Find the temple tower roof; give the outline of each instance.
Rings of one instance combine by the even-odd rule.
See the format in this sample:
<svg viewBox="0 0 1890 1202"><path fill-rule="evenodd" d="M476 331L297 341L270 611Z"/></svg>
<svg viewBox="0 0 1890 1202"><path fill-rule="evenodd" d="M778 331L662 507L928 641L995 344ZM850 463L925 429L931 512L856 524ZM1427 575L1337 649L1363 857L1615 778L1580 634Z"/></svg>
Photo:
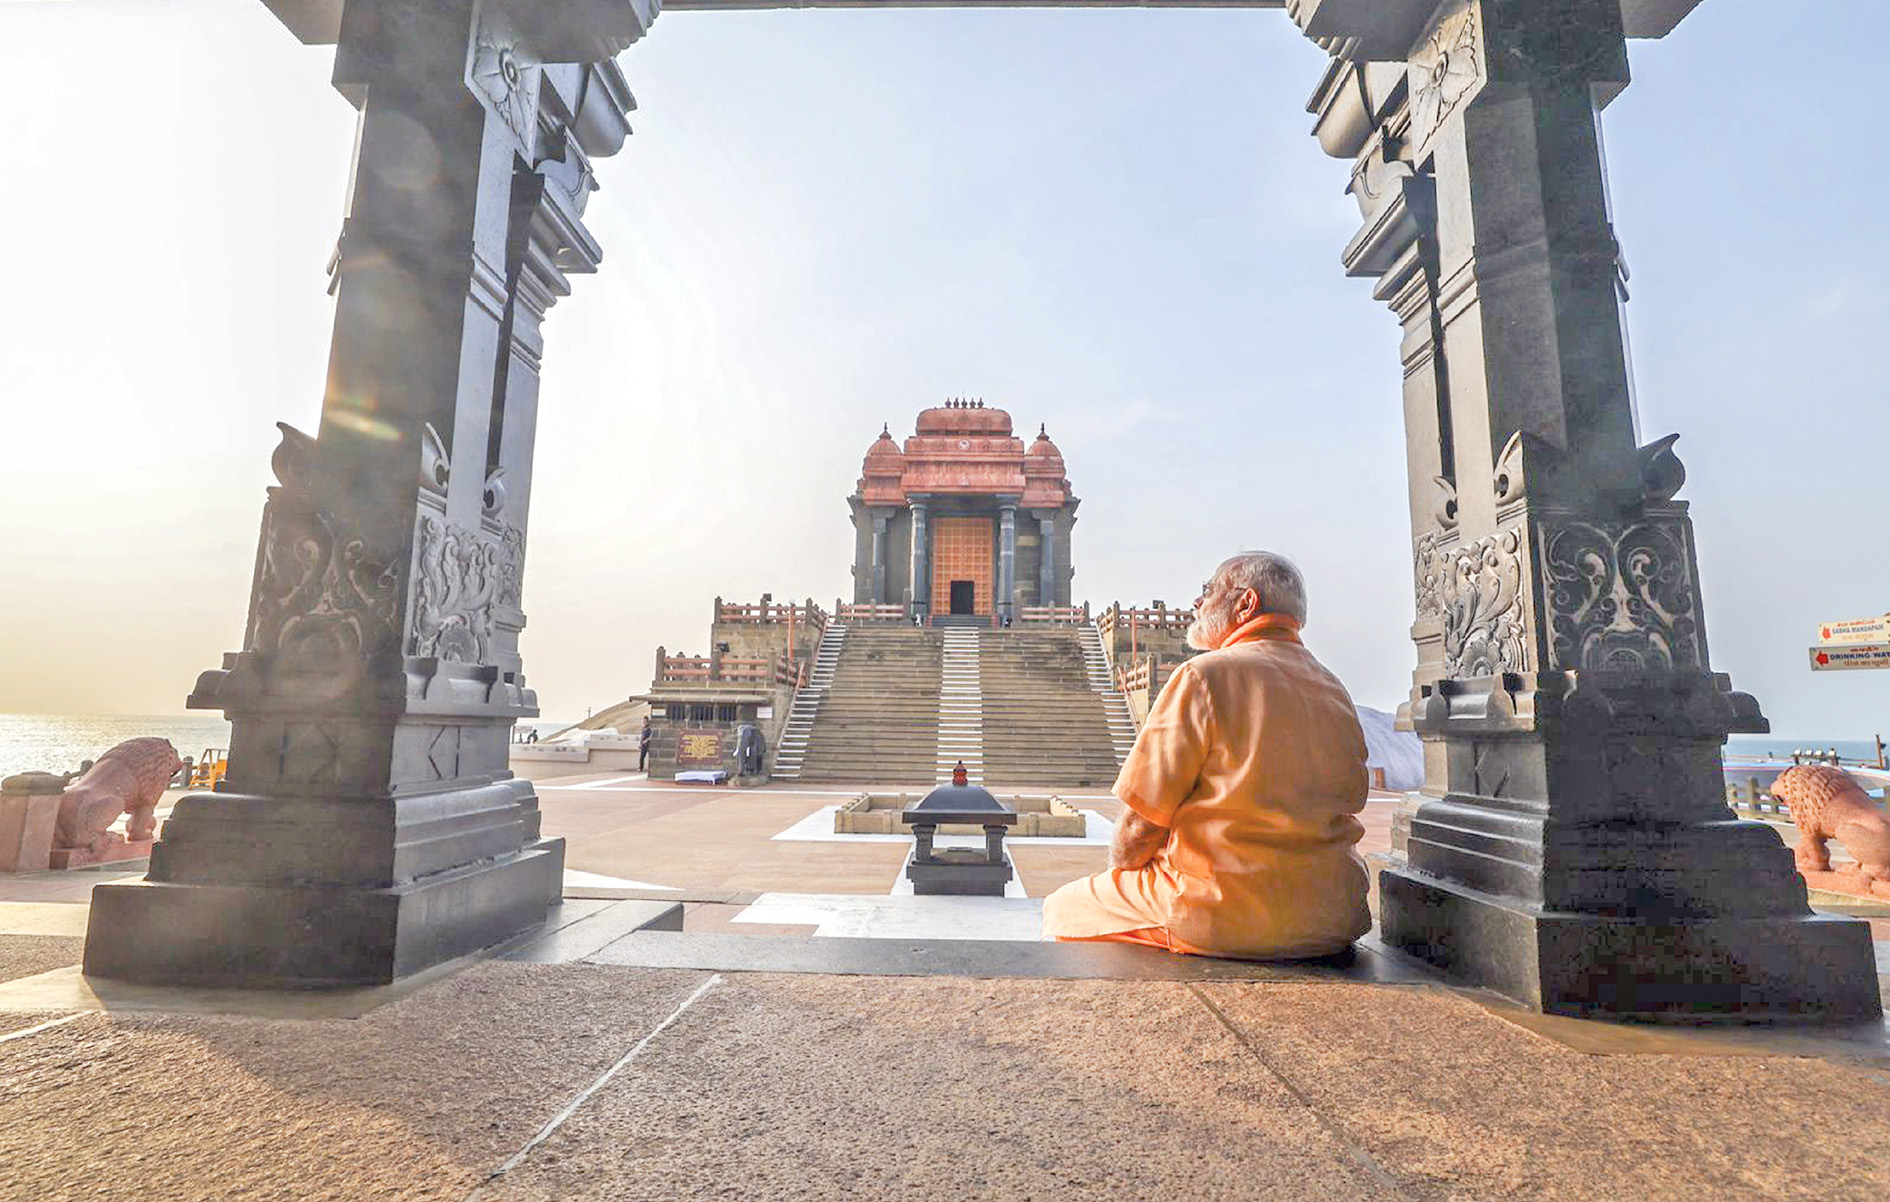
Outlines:
<svg viewBox="0 0 1890 1202"><path fill-rule="evenodd" d="M900 445L893 440L888 426L867 450L857 496L863 504L886 506L904 505L912 494L1015 496L1032 508L1059 508L1070 500L1063 457L1043 431L1030 449L1016 436L1011 413L976 400L957 399L920 411L915 424L915 433Z"/></svg>

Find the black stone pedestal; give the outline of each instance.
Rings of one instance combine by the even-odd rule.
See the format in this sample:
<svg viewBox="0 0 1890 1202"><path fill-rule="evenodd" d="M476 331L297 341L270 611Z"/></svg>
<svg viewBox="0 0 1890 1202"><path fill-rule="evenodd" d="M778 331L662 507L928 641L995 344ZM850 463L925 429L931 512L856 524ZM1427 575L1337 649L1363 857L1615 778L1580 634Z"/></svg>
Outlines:
<svg viewBox="0 0 1890 1202"><path fill-rule="evenodd" d="M562 892L564 842L538 838L539 816L527 782L511 781L426 795L381 799L286 799L228 794L197 794L181 800L154 850L147 880L98 886L93 892L84 963L86 974L144 983L272 987L308 987L383 984L444 961L501 943L542 923Z"/></svg>
<svg viewBox="0 0 1890 1202"><path fill-rule="evenodd" d="M1486 894L1403 867L1388 867L1379 874L1383 942L1551 1014L1672 1021L1755 1020L1825 1022L1876 1019L1881 1012L1868 923L1826 914L1743 917L1693 917L1662 920L1545 911L1518 900Z"/></svg>
<svg viewBox="0 0 1890 1202"><path fill-rule="evenodd" d="M1013 875L1013 867L1008 855L1001 853L997 862L990 861L985 852L972 849L932 849L924 859L919 858L916 853L908 862L906 873L916 895L987 896L1002 897Z"/></svg>

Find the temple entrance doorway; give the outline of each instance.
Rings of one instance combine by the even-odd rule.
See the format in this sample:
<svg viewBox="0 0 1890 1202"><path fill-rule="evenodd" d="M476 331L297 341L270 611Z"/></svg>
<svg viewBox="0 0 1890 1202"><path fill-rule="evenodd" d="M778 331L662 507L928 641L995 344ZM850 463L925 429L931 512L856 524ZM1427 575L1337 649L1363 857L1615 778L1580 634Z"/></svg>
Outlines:
<svg viewBox="0 0 1890 1202"><path fill-rule="evenodd" d="M995 551L993 520L985 516L943 516L936 519L935 534L934 580L931 613L938 614L991 616L994 595Z"/></svg>

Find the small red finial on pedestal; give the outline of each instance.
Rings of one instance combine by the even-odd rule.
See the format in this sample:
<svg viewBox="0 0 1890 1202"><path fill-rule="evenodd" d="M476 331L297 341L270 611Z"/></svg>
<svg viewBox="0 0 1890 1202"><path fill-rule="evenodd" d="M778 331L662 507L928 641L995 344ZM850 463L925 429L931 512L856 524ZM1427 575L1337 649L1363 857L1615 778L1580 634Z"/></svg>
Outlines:
<svg viewBox="0 0 1890 1202"><path fill-rule="evenodd" d="M959 761L953 770L952 785L962 787L968 785L968 773L964 761Z"/></svg>

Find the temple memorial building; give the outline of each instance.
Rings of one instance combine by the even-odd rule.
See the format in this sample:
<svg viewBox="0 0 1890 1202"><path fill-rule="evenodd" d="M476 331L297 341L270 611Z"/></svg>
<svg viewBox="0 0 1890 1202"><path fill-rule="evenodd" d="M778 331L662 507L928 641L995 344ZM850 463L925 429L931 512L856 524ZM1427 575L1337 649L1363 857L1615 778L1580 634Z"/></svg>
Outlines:
<svg viewBox="0 0 1890 1202"><path fill-rule="evenodd" d="M1029 447L1014 433L1011 414L978 401L956 400L920 412L914 434L900 446L886 428L867 451L856 493L849 499L855 529L854 602L903 606L922 625L951 620L1009 625L1022 607L1071 605L1071 539L1078 499L1071 494L1061 454L1042 427Z"/></svg>

